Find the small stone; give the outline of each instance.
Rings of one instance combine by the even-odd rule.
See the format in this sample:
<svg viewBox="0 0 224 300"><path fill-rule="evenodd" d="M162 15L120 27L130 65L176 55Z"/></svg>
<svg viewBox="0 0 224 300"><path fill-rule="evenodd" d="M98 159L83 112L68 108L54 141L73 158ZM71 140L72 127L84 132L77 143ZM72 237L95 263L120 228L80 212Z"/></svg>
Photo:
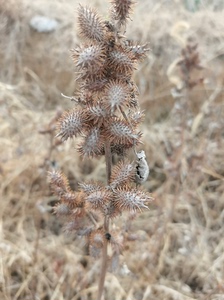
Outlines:
<svg viewBox="0 0 224 300"><path fill-rule="evenodd" d="M49 18L44 16L36 15L30 20L30 24L31 28L32 28L38 32L43 33L48 33L54 31L58 27L59 23L54 19Z"/></svg>

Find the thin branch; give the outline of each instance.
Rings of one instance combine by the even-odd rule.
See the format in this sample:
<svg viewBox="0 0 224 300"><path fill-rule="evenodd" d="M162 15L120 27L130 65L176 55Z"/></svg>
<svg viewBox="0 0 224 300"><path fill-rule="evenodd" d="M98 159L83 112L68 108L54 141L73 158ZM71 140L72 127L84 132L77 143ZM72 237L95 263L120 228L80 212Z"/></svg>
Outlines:
<svg viewBox="0 0 224 300"><path fill-rule="evenodd" d="M109 185L111 174L112 162L111 147L109 139L108 141L105 141L105 153L106 167L107 183Z"/></svg>
<svg viewBox="0 0 224 300"><path fill-rule="evenodd" d="M100 274L98 289L98 295L97 300L101 300L103 293L105 281L106 274L107 270L108 254L108 242L105 238L105 240L102 251L102 262ZM105 216L104 223L104 228L105 232L108 232L109 230L109 220L107 216Z"/></svg>
<svg viewBox="0 0 224 300"><path fill-rule="evenodd" d="M97 300L101 300L103 293L105 281L106 274L107 270L108 254L108 242L105 238L102 251L102 262L100 274L98 289L98 295ZM110 142L109 140L107 141L105 141L105 154L106 166L107 180L107 184L109 185L111 174L112 163L112 159ZM109 220L108 216L105 216L104 221L104 230L105 232L109 232Z"/></svg>
<svg viewBox="0 0 224 300"><path fill-rule="evenodd" d="M75 98L71 96L67 96L62 93L61 92L61 96L67 99L71 99L69 100L76 102L78 104L80 104L80 100Z"/></svg>

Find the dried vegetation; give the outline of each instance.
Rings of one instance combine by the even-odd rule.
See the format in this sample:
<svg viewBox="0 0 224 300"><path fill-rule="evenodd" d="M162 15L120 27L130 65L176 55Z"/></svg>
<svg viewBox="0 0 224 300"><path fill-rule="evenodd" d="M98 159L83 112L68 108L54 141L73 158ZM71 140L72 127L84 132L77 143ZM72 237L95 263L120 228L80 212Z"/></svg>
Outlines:
<svg viewBox="0 0 224 300"><path fill-rule="evenodd" d="M127 33L141 42L150 42L151 51L135 75L141 94L141 105L145 110L146 120L142 129L145 150L150 163L151 171L148 182L143 187L152 192L156 199L153 207L138 218L119 224L126 240L119 242L119 228L113 228L118 248L124 242L118 270L107 275L105 299L183 300L198 299L224 300L224 244L223 240L224 220L224 168L223 151L224 145L223 68L224 64L223 55L224 33L222 1L214 1L214 5L200 6L194 13L184 6L185 1L179 4L139 0ZM45 177L50 165L59 166L68 177L72 190L77 190L79 182L104 181L105 175L103 161L86 159L82 162L74 149L81 142L70 141L64 144L54 138L56 121L61 117L61 107L70 109L73 105L59 94L72 95L74 88L74 76L68 50L75 47L78 39L75 24L77 1L33 1L23 0L6 2L2 0L0 4L0 62L1 66L0 83L0 225L0 299L14 300L19 299L58 299L75 300L94 299L97 289L99 262L89 257L89 250L77 235L65 237L61 224L51 211L57 200L51 193ZM198 83L193 87L186 87L186 79L183 75L181 51L186 45L187 41L197 45L201 68L191 73L191 82ZM56 31L46 34L37 33L29 27L29 20L35 13L57 18L60 25ZM102 1L96 1L96 7L103 14L106 10ZM66 231L71 231L73 224L67 224ZM93 243L101 243L95 235Z"/></svg>

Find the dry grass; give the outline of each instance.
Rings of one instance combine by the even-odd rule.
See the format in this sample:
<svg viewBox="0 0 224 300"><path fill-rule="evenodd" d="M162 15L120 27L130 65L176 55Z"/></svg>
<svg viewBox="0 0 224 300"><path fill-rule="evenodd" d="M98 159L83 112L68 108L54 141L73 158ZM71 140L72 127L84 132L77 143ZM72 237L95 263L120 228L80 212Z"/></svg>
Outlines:
<svg viewBox="0 0 224 300"><path fill-rule="evenodd" d="M142 105L146 111L146 121L143 127L145 144L151 167L151 175L145 187L152 191L157 200L151 210L134 220L127 235L123 254L117 274L109 273L106 280L106 299L183 300L187 299L224 300L224 161L223 157L224 139L223 135L224 125L223 83L224 75L224 36L223 11L213 10L214 6L203 6L194 13L188 11L180 1L169 3L139 0L129 32L143 42L149 40L152 51L135 76L140 88ZM38 133L54 118L58 107L71 107L70 101L61 97L60 93L72 95L74 88L74 75L69 50L75 45L77 38L75 9L78 1L11 0L7 2L0 0L0 63L1 67L0 88L0 274L0 299L15 300L20 299L63 300L89 300L95 297L100 262L91 259L85 249L85 243L75 236L66 237L62 232L61 224L51 213L51 205L56 199L51 196L45 174L52 163L60 166L69 177L74 188L84 179L103 180L105 172L98 161L80 161L74 149L76 141L51 148L51 135ZM178 122L179 113L175 108L175 101L169 93L175 78L167 74L167 69L178 56L182 45L190 36L198 43L202 64L206 67L204 71L205 83L195 88L189 95L189 110L191 114L187 128L183 129ZM53 33L41 34L30 29L29 21L35 13L57 18L60 27ZM107 10L103 5L106 1L96 1L96 5L102 13ZM213 1L217 7L223 2ZM174 77L178 77L174 69Z"/></svg>

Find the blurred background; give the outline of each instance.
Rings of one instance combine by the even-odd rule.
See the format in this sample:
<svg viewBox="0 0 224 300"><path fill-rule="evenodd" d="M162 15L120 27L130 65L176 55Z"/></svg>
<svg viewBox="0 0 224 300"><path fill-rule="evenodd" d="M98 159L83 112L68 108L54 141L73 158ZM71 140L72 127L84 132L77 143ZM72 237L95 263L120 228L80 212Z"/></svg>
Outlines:
<svg viewBox="0 0 224 300"><path fill-rule="evenodd" d="M142 128L144 145L151 171L144 188L153 194L155 200L148 211L138 215L125 233L126 226L122 220L114 221L125 237L124 249L116 272L107 274L105 299L128 300L188 300L192 299L223 300L224 296L224 104L223 82L224 78L224 0L137 0L125 35L141 44L149 43L150 51L135 73L135 81L140 91L139 102L145 113L145 120ZM60 94L72 96L76 88L74 67L70 52L80 41L77 28L77 3L92 5L104 19L108 19L109 0L78 1L74 0L0 0L0 203L0 299L13 300L90 300L96 297L99 262L89 256L84 240L72 234L64 235L62 223L51 211L57 200L51 193L47 179L47 172L52 166L61 170L69 177L71 187L76 189L79 182L95 179L103 181L105 177L104 158L82 161L76 151L77 139L62 144L55 139L55 124L63 111L73 107L73 103Z"/></svg>

